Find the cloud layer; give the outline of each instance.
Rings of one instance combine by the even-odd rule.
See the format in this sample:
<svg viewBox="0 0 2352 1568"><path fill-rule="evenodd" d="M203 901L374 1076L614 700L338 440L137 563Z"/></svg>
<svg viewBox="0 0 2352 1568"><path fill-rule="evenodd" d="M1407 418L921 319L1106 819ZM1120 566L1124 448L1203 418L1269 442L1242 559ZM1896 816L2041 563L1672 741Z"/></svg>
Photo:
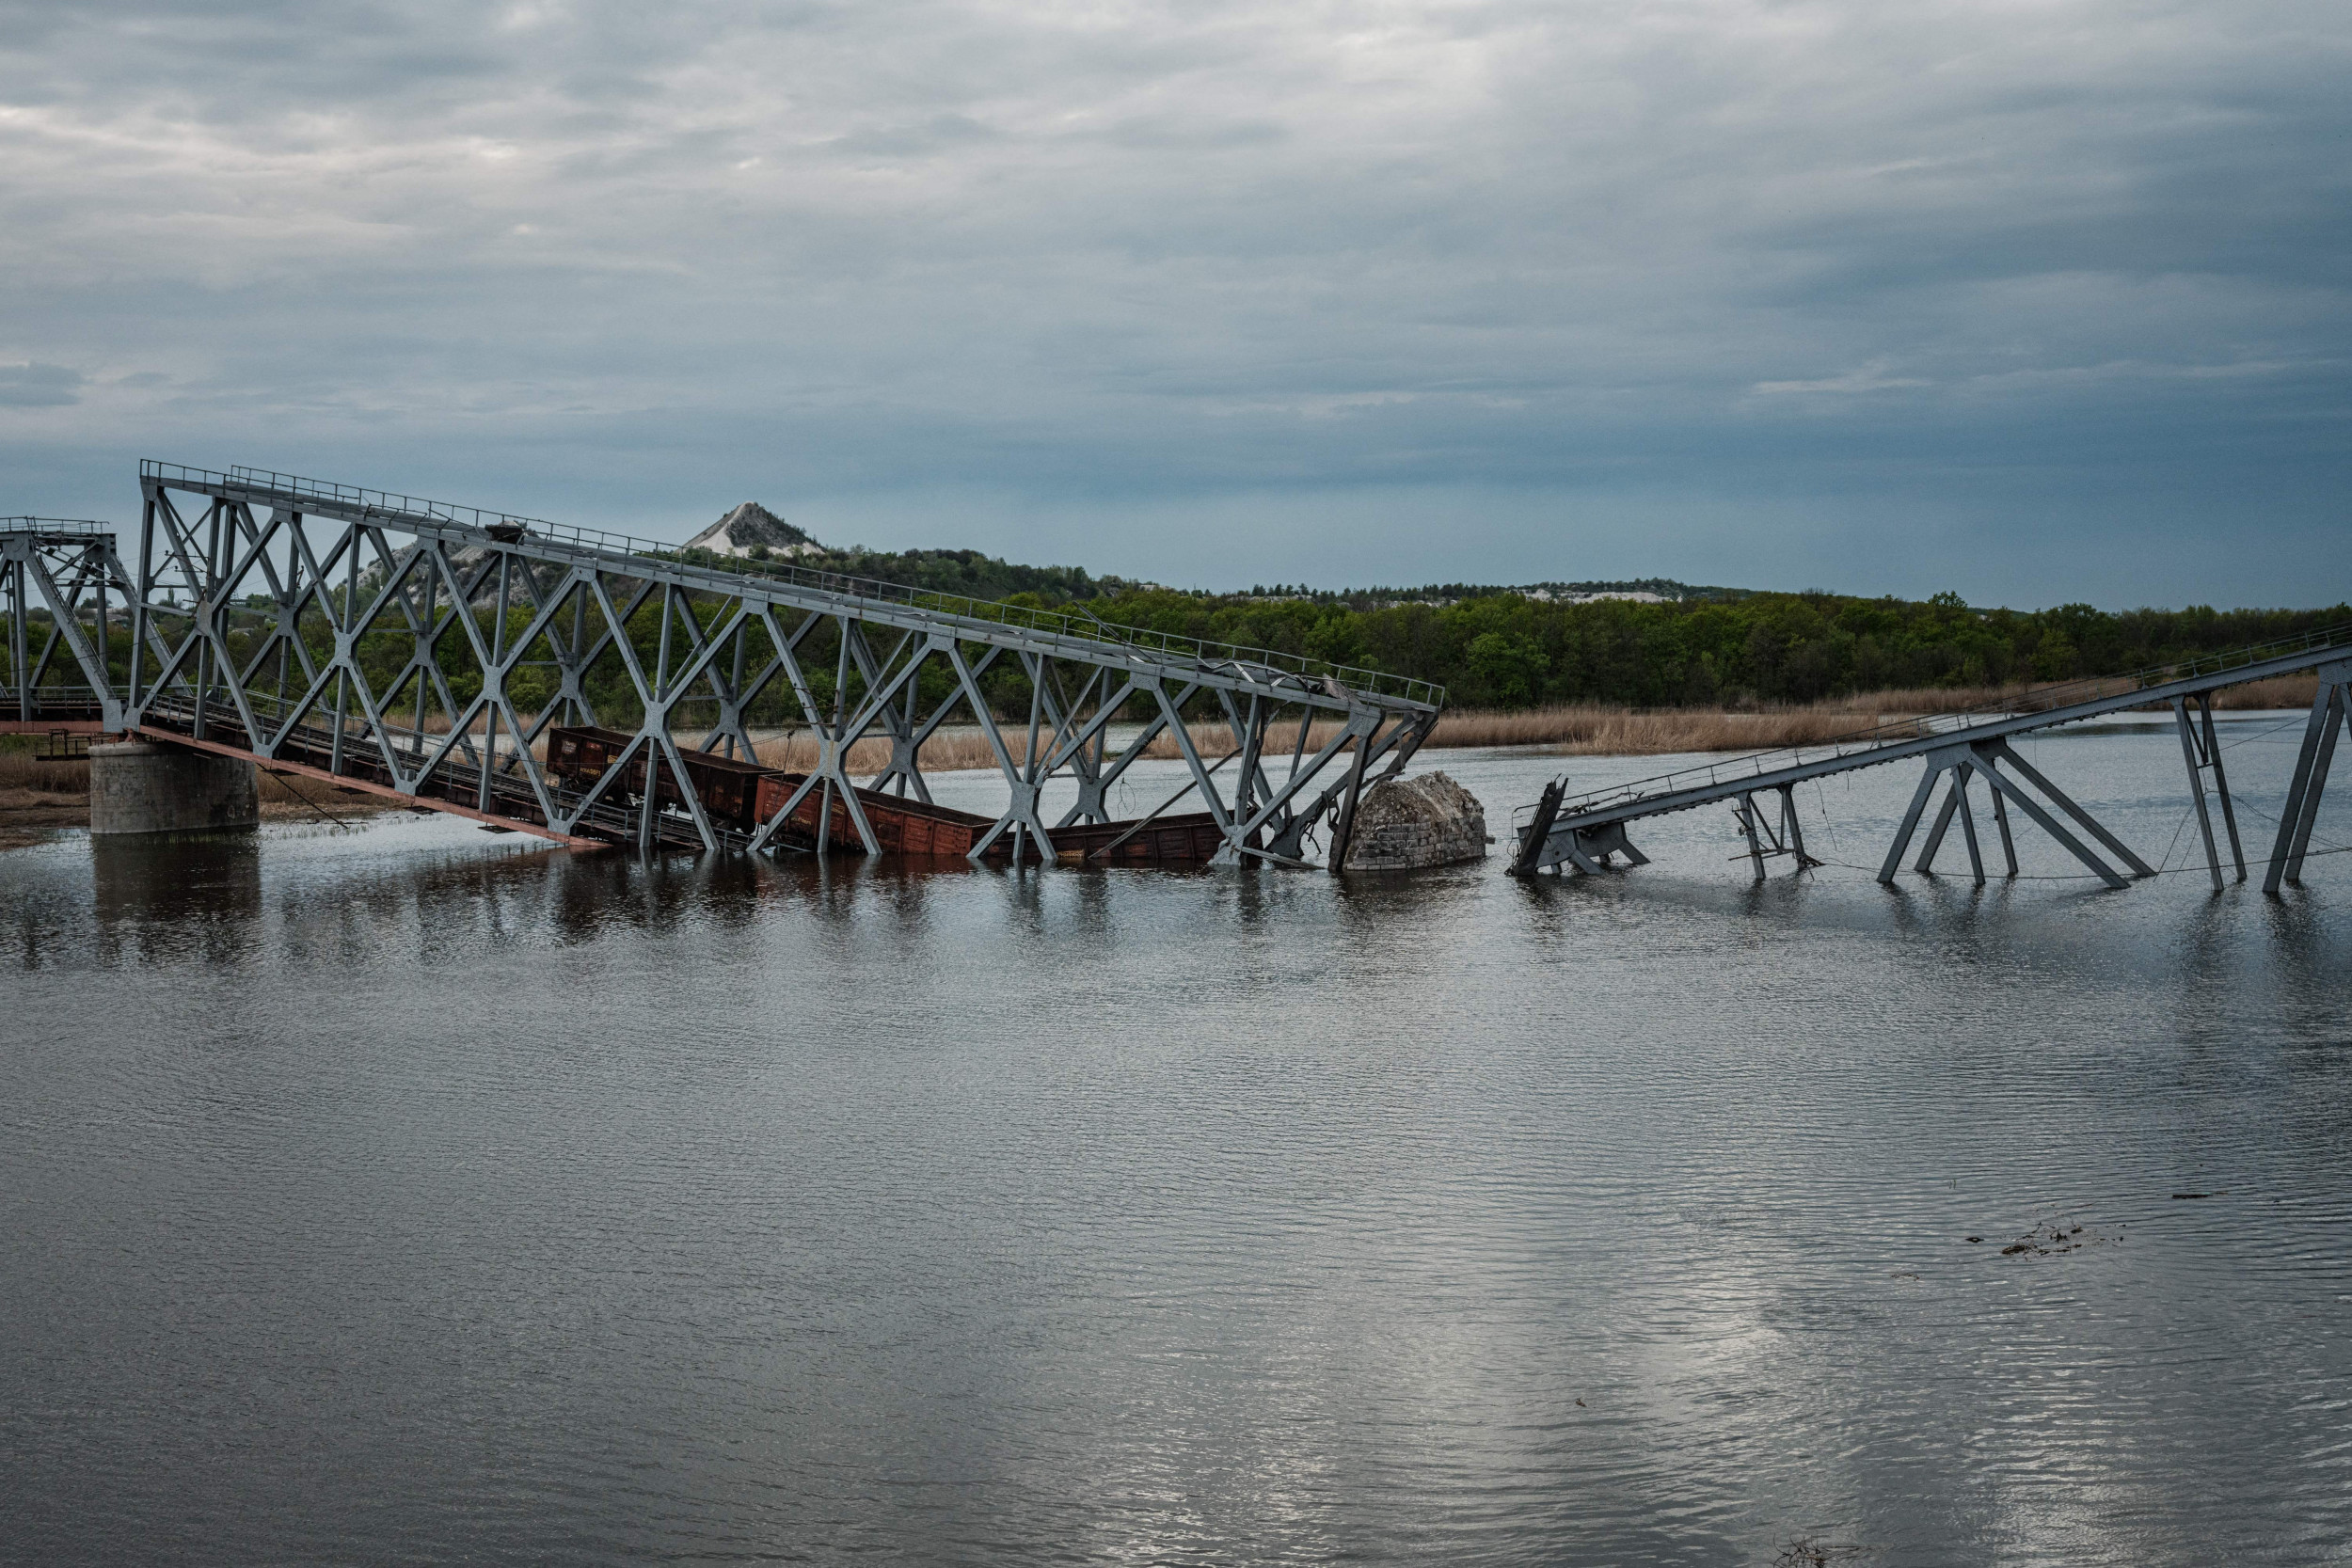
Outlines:
<svg viewBox="0 0 2352 1568"><path fill-rule="evenodd" d="M2303 602L2352 593L2346 523L2351 18L2336 4L871 4L28 6L0 9L0 458L16 478L0 508L126 512L134 458L254 463L675 535L754 496L829 537L967 544L1207 584L1642 575L2000 597Z"/></svg>

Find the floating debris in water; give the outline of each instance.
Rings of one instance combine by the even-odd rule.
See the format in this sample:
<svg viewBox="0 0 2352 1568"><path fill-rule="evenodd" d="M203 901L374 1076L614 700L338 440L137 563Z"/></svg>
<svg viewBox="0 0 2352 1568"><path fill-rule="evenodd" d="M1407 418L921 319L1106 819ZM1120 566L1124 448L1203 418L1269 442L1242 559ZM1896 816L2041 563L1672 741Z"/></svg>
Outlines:
<svg viewBox="0 0 2352 1568"><path fill-rule="evenodd" d="M2081 1225L2067 1226L2057 1222L2044 1222L2015 1242L1999 1249L2003 1257L2023 1254L2044 1256L2065 1253L2108 1243L2119 1238L2086 1232Z"/></svg>

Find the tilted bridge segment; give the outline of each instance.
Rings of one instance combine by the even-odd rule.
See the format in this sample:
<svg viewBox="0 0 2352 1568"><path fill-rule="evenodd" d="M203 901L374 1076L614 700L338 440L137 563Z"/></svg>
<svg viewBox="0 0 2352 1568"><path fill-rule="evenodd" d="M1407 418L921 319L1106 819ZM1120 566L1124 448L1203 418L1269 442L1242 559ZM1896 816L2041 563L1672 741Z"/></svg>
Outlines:
<svg viewBox="0 0 2352 1568"><path fill-rule="evenodd" d="M1820 863L1806 853L1793 791L1805 781L1916 759L1925 769L1877 876L1891 886L1941 784L1945 792L1914 868L1928 873L1957 820L1975 881L1987 880L1969 785L1982 781L2009 876L2019 873L2010 816L2011 806L2112 889L2157 873L2139 855L2015 751L2010 741L2022 735L2122 711L2163 706L2171 709L2214 890L2226 885L2216 816L2238 881L2248 879L2247 858L2210 706L2211 693L2225 688L2316 669L2319 683L2265 878L2265 892L2298 883L2339 734L2352 721L2352 625L2155 669L2133 676L2082 681L2033 694L2050 705L2029 713L1962 714L1883 725L1819 745L1764 752L1571 797L1562 778L1518 816L1513 872L1523 876L1548 869L1598 875L1621 854L1629 864L1647 863L1628 834L1629 824L1669 814L1728 801L1759 881L1769 857L1788 855L1801 867Z"/></svg>
<svg viewBox="0 0 2352 1568"><path fill-rule="evenodd" d="M40 730L71 710L88 725L219 752L571 844L629 842L717 851L783 848L813 816L817 847L883 848L873 820L883 794L930 806L921 751L958 714L982 736L1009 794L1006 810L974 837L970 858L1056 859L1055 834L1109 822L1105 794L1161 735L1171 736L1224 860L1303 863L1310 836L1328 826L1328 863L1339 865L1370 768L1398 771L1434 728L1443 689L1376 672L772 563L707 564L667 544L260 470L214 471L143 462L137 554L127 568L104 525L2 524L18 710L0 729ZM711 782L755 760L751 710L776 689L818 756L787 788L716 803ZM562 725L627 730L621 753L591 779L550 767L547 740ZM862 784L850 776L850 749L868 737L888 744L888 764ZM1052 779L1075 784L1076 801L1049 824L1042 796ZM1204 722L1231 745L1206 757L1192 730ZM989 686L1026 711L1000 718ZM62 668L72 679L28 687ZM60 564L78 546L79 577Z"/></svg>

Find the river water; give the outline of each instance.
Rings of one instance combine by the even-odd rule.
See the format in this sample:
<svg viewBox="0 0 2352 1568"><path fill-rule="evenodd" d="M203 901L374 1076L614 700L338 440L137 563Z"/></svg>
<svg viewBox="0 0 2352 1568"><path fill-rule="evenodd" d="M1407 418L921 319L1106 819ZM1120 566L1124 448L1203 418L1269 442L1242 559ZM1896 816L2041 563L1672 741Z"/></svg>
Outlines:
<svg viewBox="0 0 2352 1568"><path fill-rule="evenodd" d="M1807 792L1807 835L1832 866L1755 886L1720 807L1636 832L1656 863L1624 877L1516 883L1496 861L1408 878L632 862L400 815L355 831L275 827L243 843L98 846L80 836L0 857L10 951L0 983L0 1558L23 1563L823 1561L2244 1563L2344 1561L2352 1524L2352 856L2315 855L2301 892L2210 894L2201 867L2105 894L2020 826L2029 879L1869 879L1914 775L1890 767ZM2164 729L2127 725L2041 739L2031 754L2150 858L2188 859L2178 744ZM2227 725L2252 857L2265 855L2299 715ZM1560 761L1459 752L1426 755L1486 800L1497 832ZM1660 770L1661 760L1571 759L1580 787ZM2344 789L2321 821L2322 847L2352 843ZM957 777L942 799L984 804L988 780ZM1178 776L1155 763L1135 784L1152 804Z"/></svg>

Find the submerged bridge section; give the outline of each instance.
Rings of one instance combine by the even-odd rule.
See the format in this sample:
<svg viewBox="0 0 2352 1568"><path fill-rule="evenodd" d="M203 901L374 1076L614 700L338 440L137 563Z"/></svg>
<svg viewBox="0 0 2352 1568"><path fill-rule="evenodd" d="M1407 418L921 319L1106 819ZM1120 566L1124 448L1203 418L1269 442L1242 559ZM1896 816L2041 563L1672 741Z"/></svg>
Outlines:
<svg viewBox="0 0 2352 1568"><path fill-rule="evenodd" d="M101 524L0 524L8 565L15 730L42 728L53 718L183 744L559 840L756 851L790 843L787 824L811 820L878 854L877 791L929 805L922 746L950 721L977 728L1007 785L1009 802L967 853L1054 860L1057 833L1106 823L1105 792L1161 735L1171 737L1189 772L1187 813L1207 815L1220 859L1303 863L1310 836L1328 828L1327 862L1339 865L1369 768L1399 769L1435 726L1442 689L1383 673L765 562L736 571L659 543L249 468L217 472L146 462L135 562L127 568ZM775 689L818 754L787 789L745 790L731 780L755 763L750 711ZM619 751L592 778L550 768L546 739L559 726L622 732ZM889 762L862 787L850 775L850 749L868 736L888 744ZM1049 823L1041 796L1057 776L1075 783L1076 802ZM1194 725L1231 741L1204 757Z"/></svg>
<svg viewBox="0 0 2352 1568"><path fill-rule="evenodd" d="M1770 856L1788 855L1801 867L1818 863L1805 851L1793 792L1801 783L1863 768L1917 760L1925 768L1877 878L1891 885L1940 784L1946 790L1914 869L1928 873L1955 821L1959 822L1974 879L1987 880L1969 786L1982 781L2010 877L2018 872L2010 814L2011 807L2114 889L2156 871L2013 749L2016 736L2131 709L2171 708L2213 887L2218 893L2226 880L2214 821L2217 814L2237 881L2248 879L2247 860L2210 708L2210 694L2223 688L2317 669L2319 684L2265 879L2265 892L2298 882L2339 734L2352 720L2352 626L2338 626L2293 640L2151 670L2122 679L2084 681L2034 693L2047 706L2030 713L1960 715L1881 726L1818 746L1766 752L1573 797L1561 778L1518 816L1513 872L1523 876L1546 869L1598 874L1619 854L1632 864L1647 863L1627 831L1642 819L1727 801L1744 836L1757 880Z"/></svg>

